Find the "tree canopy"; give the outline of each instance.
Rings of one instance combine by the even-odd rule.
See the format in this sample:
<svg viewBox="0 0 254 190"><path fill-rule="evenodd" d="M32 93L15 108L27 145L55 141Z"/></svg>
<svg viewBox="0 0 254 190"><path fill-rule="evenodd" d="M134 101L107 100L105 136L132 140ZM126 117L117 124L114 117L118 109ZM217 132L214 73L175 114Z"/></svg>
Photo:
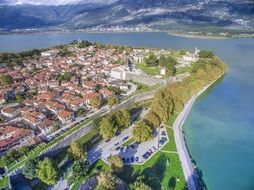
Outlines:
<svg viewBox="0 0 254 190"><path fill-rule="evenodd" d="M130 189L133 190L152 190L152 188L144 183L144 176L139 176L134 183L130 185Z"/></svg>
<svg viewBox="0 0 254 190"><path fill-rule="evenodd" d="M27 160L25 164L22 172L25 177L26 178L31 180L35 178L36 178L36 172L38 160L36 159L31 159Z"/></svg>
<svg viewBox="0 0 254 190"><path fill-rule="evenodd" d="M13 77L12 77L9 75L4 74L0 74L0 84L3 85L9 85L13 83L14 81Z"/></svg>
<svg viewBox="0 0 254 190"><path fill-rule="evenodd" d="M101 172L100 172L97 178L98 180L98 184L96 188L96 190L115 190L118 184L118 180L117 179L112 173L104 171L103 171Z"/></svg>
<svg viewBox="0 0 254 190"><path fill-rule="evenodd" d="M153 135L153 131L150 126L149 126L143 121L139 121L134 127L132 132L134 140L139 142L143 142L147 141L151 139Z"/></svg>
<svg viewBox="0 0 254 190"><path fill-rule="evenodd" d="M191 74L190 76L184 79L180 82L176 82L172 84L165 86L167 87L162 88L156 93L152 102L151 109L159 118L160 122L167 123L170 116L175 116L181 111L188 100L205 86L217 79L226 71L226 66L221 60L216 57L209 59L201 59L194 63L192 67ZM150 120L146 118L148 124L152 124Z"/></svg>
<svg viewBox="0 0 254 190"><path fill-rule="evenodd" d="M96 96L92 98L90 103L92 104L90 105L94 108L99 108L101 106L102 102L101 98L97 96Z"/></svg>
<svg viewBox="0 0 254 190"><path fill-rule="evenodd" d="M58 177L58 173L53 164L52 160L48 159L50 158L46 158L43 160L38 162L37 171L36 169L37 176L40 180L49 185L54 185L57 181Z"/></svg>
<svg viewBox="0 0 254 190"><path fill-rule="evenodd" d="M116 172L121 172L123 170L124 166L124 164L122 158L118 155L111 155L108 159L109 162L111 166L111 169Z"/></svg>
<svg viewBox="0 0 254 190"><path fill-rule="evenodd" d="M213 58L214 56L213 52L211 51L201 50L199 53L199 57L202 58Z"/></svg>
<svg viewBox="0 0 254 190"><path fill-rule="evenodd" d="M85 152L82 146L83 145L81 145L77 142L73 142L70 146L68 150L69 153L76 159L81 159L85 158Z"/></svg>
<svg viewBox="0 0 254 190"><path fill-rule="evenodd" d="M130 125L131 119L131 117L129 111L125 109L119 111L117 111L110 115L104 117L100 119L99 124L99 132L103 139L108 140L112 138L117 132L122 130L126 128ZM98 125L98 121L96 122L95 120L95 124Z"/></svg>
<svg viewBox="0 0 254 190"><path fill-rule="evenodd" d="M160 122L161 122L159 117L155 112L151 111L149 111L144 120L149 126L153 128L157 128L160 124Z"/></svg>
<svg viewBox="0 0 254 190"><path fill-rule="evenodd" d="M103 117L101 121L100 122L99 132L103 139L107 140L111 139L115 135L117 131L117 126L116 128L113 120L112 117L108 116L107 117Z"/></svg>
<svg viewBox="0 0 254 190"><path fill-rule="evenodd" d="M89 167L89 162L88 164L87 160L81 159L82 160L78 160L74 161L74 162L71 167L68 171L70 171L70 175L67 178L68 184L70 184L70 185L75 182L82 179L82 177L83 177L87 174Z"/></svg>
<svg viewBox="0 0 254 190"><path fill-rule="evenodd" d="M115 96L113 96L109 98L107 102L110 107L110 108L115 105L119 103L119 101L117 97Z"/></svg>
<svg viewBox="0 0 254 190"><path fill-rule="evenodd" d="M158 66L159 62L159 61L154 53L150 53L149 57L145 59L145 62L147 66L151 67Z"/></svg>

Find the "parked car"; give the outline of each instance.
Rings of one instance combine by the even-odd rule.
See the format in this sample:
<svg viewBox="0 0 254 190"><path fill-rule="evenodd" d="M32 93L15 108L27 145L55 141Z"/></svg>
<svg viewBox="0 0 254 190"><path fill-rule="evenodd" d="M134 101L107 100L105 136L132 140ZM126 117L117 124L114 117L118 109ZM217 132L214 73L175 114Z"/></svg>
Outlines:
<svg viewBox="0 0 254 190"><path fill-rule="evenodd" d="M121 147L118 146L115 150L118 151Z"/></svg>
<svg viewBox="0 0 254 190"><path fill-rule="evenodd" d="M130 137L128 136L124 138L123 141L125 141Z"/></svg>
<svg viewBox="0 0 254 190"><path fill-rule="evenodd" d="M129 147L127 145L125 148L124 146L123 152L125 152L126 153Z"/></svg>
<svg viewBox="0 0 254 190"><path fill-rule="evenodd" d="M139 157L136 157L135 160L137 163L139 161Z"/></svg>
<svg viewBox="0 0 254 190"><path fill-rule="evenodd" d="M166 132L165 131L161 131L161 135L164 136L166 136Z"/></svg>
<svg viewBox="0 0 254 190"><path fill-rule="evenodd" d="M119 144L119 142L118 142L114 144L116 145L114 146L118 146Z"/></svg>

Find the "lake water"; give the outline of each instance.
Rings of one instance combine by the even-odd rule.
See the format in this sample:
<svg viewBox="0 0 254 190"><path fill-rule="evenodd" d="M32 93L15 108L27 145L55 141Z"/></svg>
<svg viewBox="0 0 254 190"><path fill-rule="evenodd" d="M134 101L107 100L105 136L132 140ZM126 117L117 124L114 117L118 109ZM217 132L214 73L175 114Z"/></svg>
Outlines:
<svg viewBox="0 0 254 190"><path fill-rule="evenodd" d="M196 46L201 49L205 49L212 50L228 64L228 72L224 79L198 99L186 121L184 127L185 135L189 150L198 167L203 171L203 177L209 189L216 190L250 190L254 189L254 107L254 39L209 40L185 38L172 36L162 33L88 33L76 34L54 34L32 35L20 35L0 36L0 52L13 52L26 50L34 48L43 48L80 39L106 43L137 46L167 48L194 50Z"/></svg>

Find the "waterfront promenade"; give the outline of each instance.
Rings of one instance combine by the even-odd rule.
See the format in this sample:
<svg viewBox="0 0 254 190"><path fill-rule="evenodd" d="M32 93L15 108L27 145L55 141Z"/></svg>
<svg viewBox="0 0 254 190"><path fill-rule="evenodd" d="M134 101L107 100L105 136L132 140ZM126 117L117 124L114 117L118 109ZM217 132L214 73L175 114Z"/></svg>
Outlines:
<svg viewBox="0 0 254 190"><path fill-rule="evenodd" d="M200 95L212 85L216 80L215 81L206 86L196 95L191 98L185 105L183 109L179 114L173 124L174 136L177 150L183 171L187 186L189 190L199 190L200 188L197 183L197 179L194 173L194 166L192 162L188 151L186 145L183 132L182 127L196 100L199 95Z"/></svg>

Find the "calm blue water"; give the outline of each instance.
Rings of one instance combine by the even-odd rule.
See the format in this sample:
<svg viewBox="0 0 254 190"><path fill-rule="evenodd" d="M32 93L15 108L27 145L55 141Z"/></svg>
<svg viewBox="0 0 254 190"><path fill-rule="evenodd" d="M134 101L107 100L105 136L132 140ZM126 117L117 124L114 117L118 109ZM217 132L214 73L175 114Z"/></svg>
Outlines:
<svg viewBox="0 0 254 190"><path fill-rule="evenodd" d="M21 51L36 48L42 48L64 43L69 42L75 39L81 39L106 43L151 47L182 49L181 48L192 50L197 46L201 49L208 49L213 51L225 61L229 66L228 72L224 79L216 86L210 90L210 94L205 94L198 99L185 123L184 128L188 147L192 156L196 160L198 167L202 168L204 179L209 188L213 190L250 190L254 189L254 99L254 39L211 40L198 39L194 39L171 36L161 33L114 33L90 34L62 34L28 35L0 36L0 52L17 51Z"/></svg>

